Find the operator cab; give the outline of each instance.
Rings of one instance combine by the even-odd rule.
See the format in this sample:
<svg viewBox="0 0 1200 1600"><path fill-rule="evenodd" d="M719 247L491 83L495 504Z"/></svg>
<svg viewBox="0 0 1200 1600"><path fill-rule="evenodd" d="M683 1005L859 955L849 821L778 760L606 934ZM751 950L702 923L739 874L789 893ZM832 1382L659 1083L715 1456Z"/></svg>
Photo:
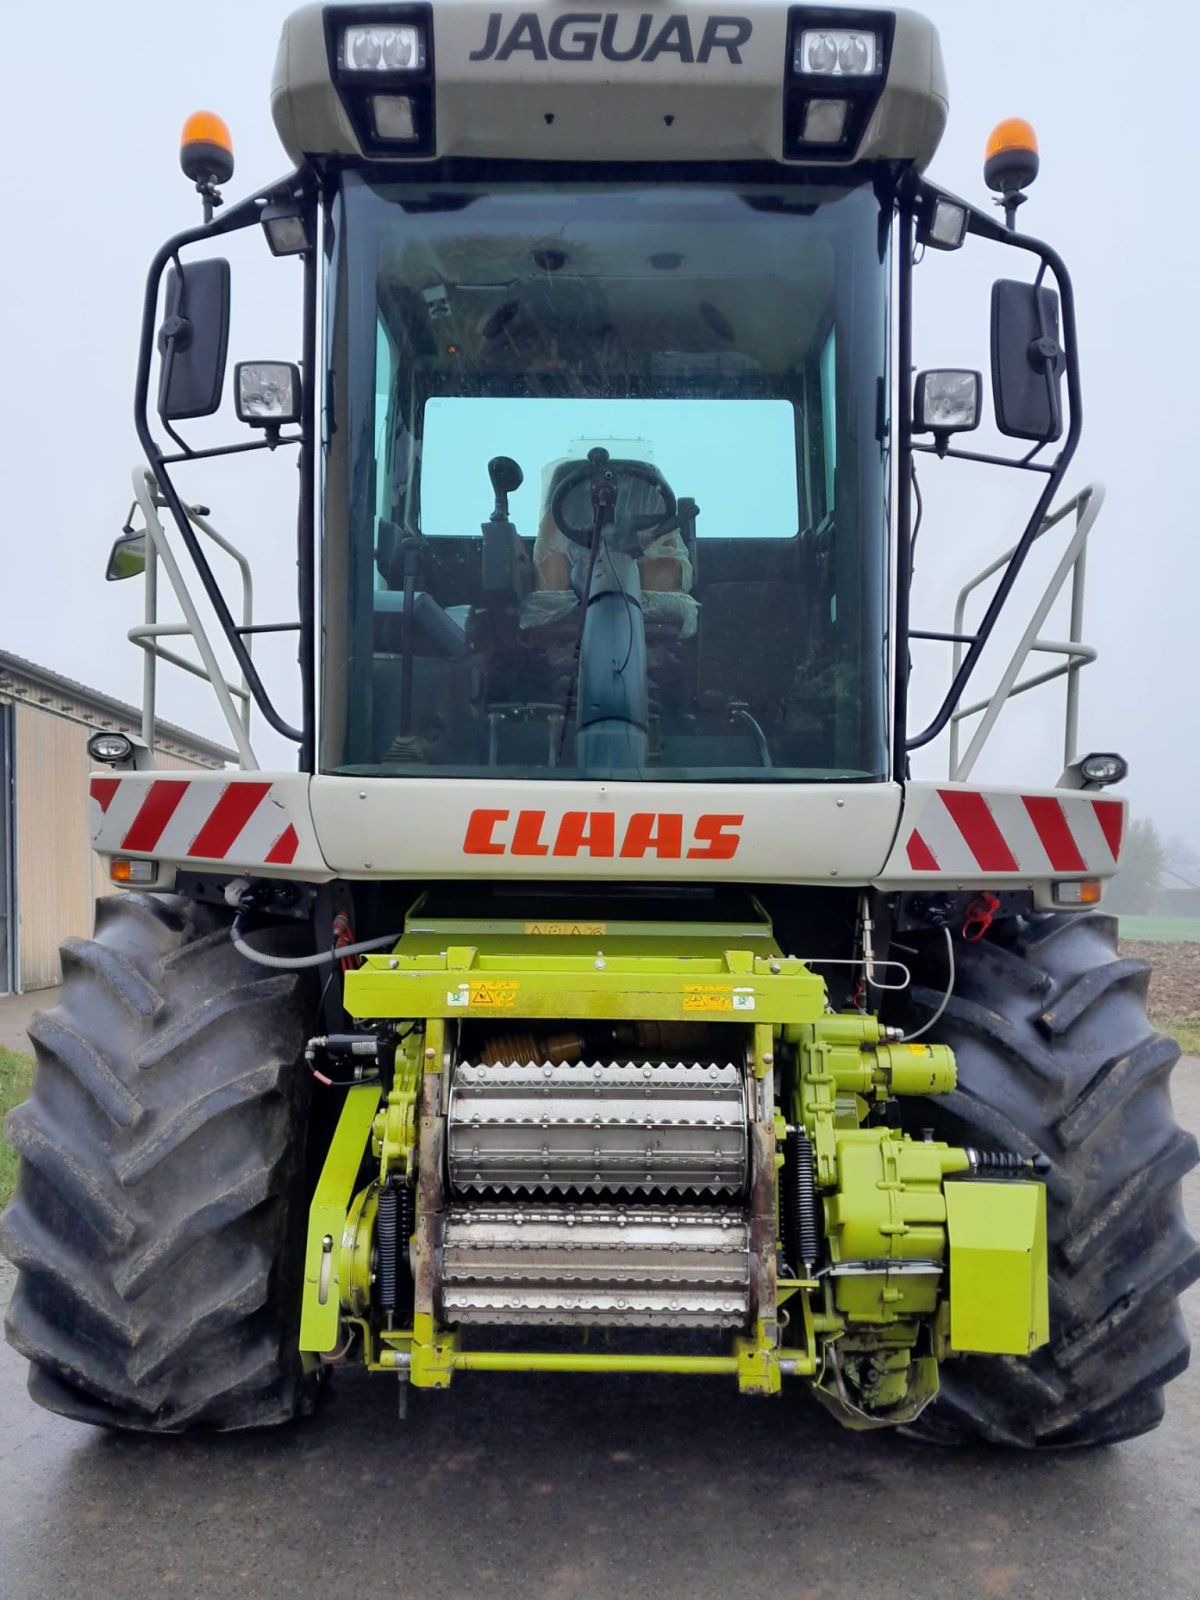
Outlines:
<svg viewBox="0 0 1200 1600"><path fill-rule="evenodd" d="M783 184L667 189L636 185L441 186L436 192L346 172L339 197L330 373L337 427L328 446L325 559L325 768L360 775L718 780L875 779L885 776L886 395L889 237L886 212L869 186Z"/></svg>

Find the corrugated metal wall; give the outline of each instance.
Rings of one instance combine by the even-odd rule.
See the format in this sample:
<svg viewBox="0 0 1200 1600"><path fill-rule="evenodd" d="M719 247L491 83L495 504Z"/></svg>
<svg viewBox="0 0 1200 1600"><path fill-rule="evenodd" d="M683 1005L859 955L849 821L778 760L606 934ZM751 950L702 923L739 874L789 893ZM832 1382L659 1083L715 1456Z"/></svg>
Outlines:
<svg viewBox="0 0 1200 1600"><path fill-rule="evenodd" d="M21 705L15 706L17 914L20 986L24 991L48 987L61 981L57 946L70 935L89 936L93 927L94 874L87 815L89 761L86 749L88 730L79 724Z"/></svg>
<svg viewBox="0 0 1200 1600"><path fill-rule="evenodd" d="M95 897L115 892L91 848L88 813L88 777L91 765L86 748L90 728L53 712L17 702L14 706L16 884L14 895L18 944L18 973L20 990L28 991L55 986L62 980L58 954L60 943L69 936L91 936ZM172 770L204 770L201 764L172 755L163 760Z"/></svg>

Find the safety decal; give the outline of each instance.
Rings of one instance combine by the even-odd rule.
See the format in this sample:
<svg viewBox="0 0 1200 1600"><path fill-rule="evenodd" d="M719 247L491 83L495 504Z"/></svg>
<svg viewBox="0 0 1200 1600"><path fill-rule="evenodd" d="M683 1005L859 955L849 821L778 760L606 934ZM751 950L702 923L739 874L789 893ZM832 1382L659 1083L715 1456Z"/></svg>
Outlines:
<svg viewBox="0 0 1200 1600"><path fill-rule="evenodd" d="M169 860L197 859L252 864L290 865L299 849L299 836L273 783L265 780L237 780L222 785L177 778L123 780L119 778L93 777L89 788L94 809L92 835L95 848L106 853L155 854Z"/></svg>
<svg viewBox="0 0 1200 1600"><path fill-rule="evenodd" d="M684 984L682 995L682 1009L686 1012L729 1012L735 1008L735 999L731 985L703 984Z"/></svg>
<svg viewBox="0 0 1200 1600"><path fill-rule="evenodd" d="M1042 876L1111 872L1119 861L1124 817L1123 802L1081 795L1029 795L940 788L929 796L904 846L909 867L916 873L1019 874Z"/></svg>
<svg viewBox="0 0 1200 1600"><path fill-rule="evenodd" d="M520 984L514 980L481 980L461 983L456 988L447 992L447 1005L454 1008L511 1009L515 1007Z"/></svg>
<svg viewBox="0 0 1200 1600"><path fill-rule="evenodd" d="M607 932L607 924L603 922L525 922L524 927L525 936L567 936L604 937Z"/></svg>

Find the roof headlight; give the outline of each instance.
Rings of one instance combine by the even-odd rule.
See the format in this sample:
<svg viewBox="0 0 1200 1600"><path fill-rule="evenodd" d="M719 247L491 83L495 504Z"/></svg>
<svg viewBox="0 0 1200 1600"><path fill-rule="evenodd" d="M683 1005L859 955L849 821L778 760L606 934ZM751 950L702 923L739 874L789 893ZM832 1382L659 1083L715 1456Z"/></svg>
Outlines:
<svg viewBox="0 0 1200 1600"><path fill-rule="evenodd" d="M877 34L870 30L847 29L814 29L801 32L793 62L794 71L803 75L866 77L877 75L882 68L882 55Z"/></svg>
<svg viewBox="0 0 1200 1600"><path fill-rule="evenodd" d="M423 65L423 40L421 31L417 26L409 24L356 24L344 28L339 53L339 63L343 71L357 73L385 73L419 70Z"/></svg>

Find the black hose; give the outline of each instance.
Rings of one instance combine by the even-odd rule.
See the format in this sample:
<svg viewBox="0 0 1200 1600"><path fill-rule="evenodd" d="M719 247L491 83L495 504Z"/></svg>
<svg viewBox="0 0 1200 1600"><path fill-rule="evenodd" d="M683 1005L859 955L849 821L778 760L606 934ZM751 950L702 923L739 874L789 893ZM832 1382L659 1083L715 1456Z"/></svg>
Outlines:
<svg viewBox="0 0 1200 1600"><path fill-rule="evenodd" d="M381 1309L388 1313L395 1310L397 1299L397 1242L400 1195L395 1186L388 1184L379 1193L376 1219L378 1296Z"/></svg>
<svg viewBox="0 0 1200 1600"><path fill-rule="evenodd" d="M818 1234L813 1145L805 1134L794 1129L788 1133L785 1145L787 1185L787 1221L790 1238L789 1246L794 1268L801 1269L808 1275L818 1258Z"/></svg>

